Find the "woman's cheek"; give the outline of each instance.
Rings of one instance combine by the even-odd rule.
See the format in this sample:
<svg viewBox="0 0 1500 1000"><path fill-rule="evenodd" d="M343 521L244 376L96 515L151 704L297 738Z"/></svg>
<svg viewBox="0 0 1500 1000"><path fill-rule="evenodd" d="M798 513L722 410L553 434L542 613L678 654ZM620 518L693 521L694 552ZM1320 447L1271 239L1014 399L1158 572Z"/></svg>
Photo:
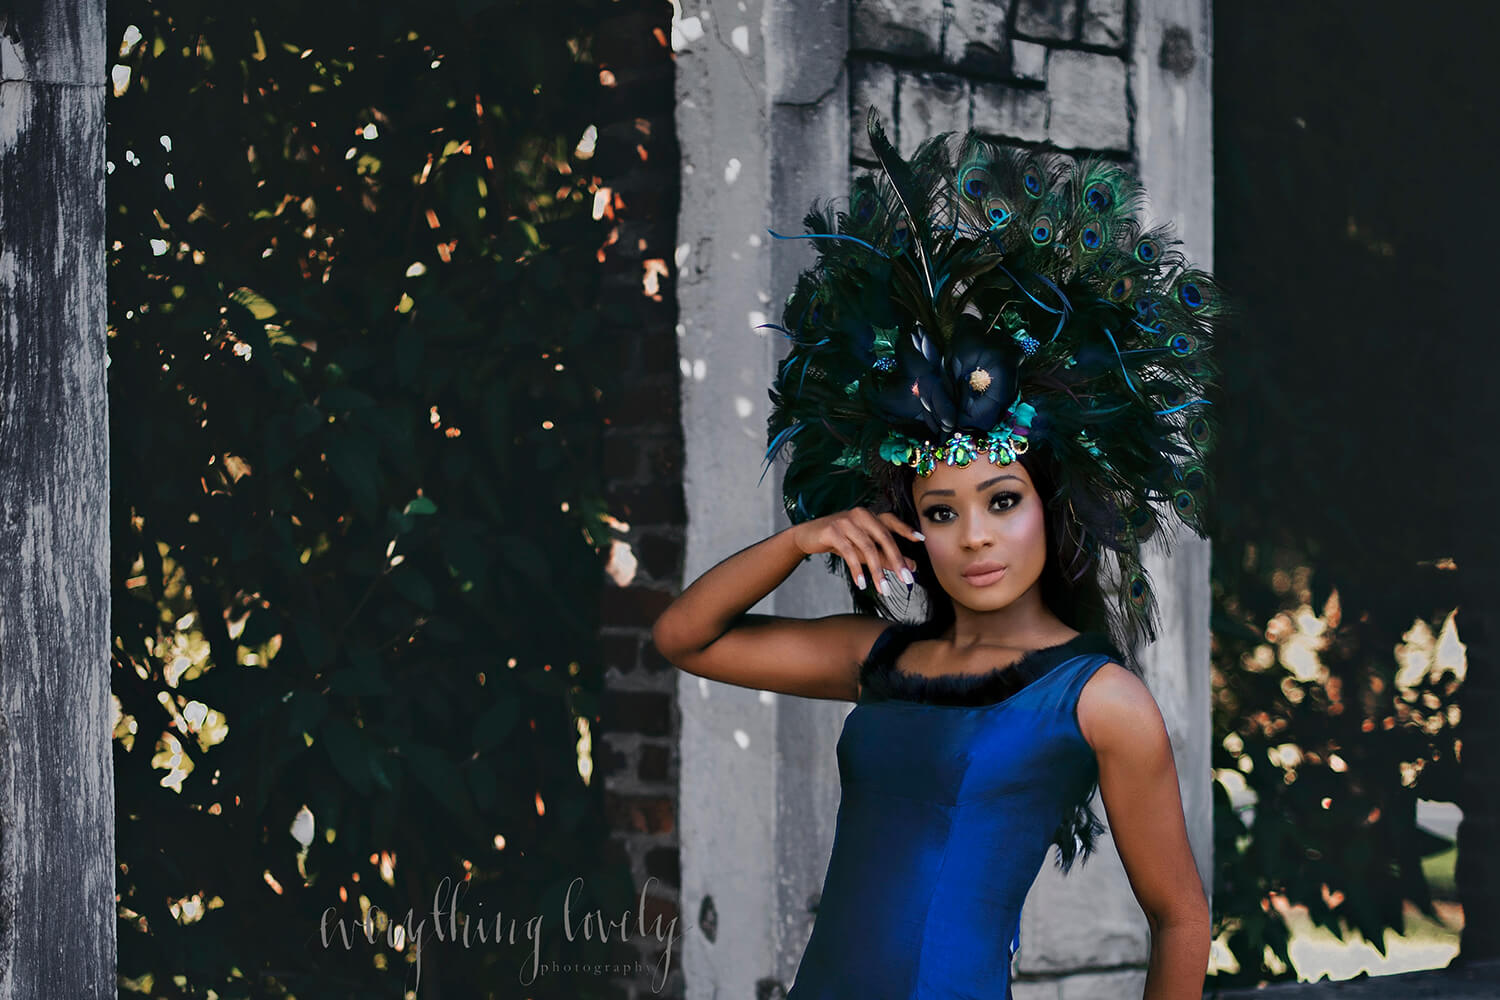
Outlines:
<svg viewBox="0 0 1500 1000"><path fill-rule="evenodd" d="M1021 529L1020 537L1016 538L1017 551L1024 553L1024 561L1027 568L1026 577L1039 576L1046 560L1045 522L1039 507L1032 505L1019 525Z"/></svg>

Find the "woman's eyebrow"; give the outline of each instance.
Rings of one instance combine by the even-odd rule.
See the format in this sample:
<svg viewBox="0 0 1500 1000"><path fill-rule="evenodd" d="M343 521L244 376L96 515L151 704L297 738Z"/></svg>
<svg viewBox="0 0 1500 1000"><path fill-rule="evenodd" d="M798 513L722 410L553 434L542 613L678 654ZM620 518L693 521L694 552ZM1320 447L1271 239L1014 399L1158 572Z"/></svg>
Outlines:
<svg viewBox="0 0 1500 1000"><path fill-rule="evenodd" d="M982 491L1005 479L1012 479L1020 481L1020 477L1010 474L1002 474L978 484L975 488L976 492ZM925 491L918 501L930 495L941 496L954 496L956 492L952 489L933 489Z"/></svg>

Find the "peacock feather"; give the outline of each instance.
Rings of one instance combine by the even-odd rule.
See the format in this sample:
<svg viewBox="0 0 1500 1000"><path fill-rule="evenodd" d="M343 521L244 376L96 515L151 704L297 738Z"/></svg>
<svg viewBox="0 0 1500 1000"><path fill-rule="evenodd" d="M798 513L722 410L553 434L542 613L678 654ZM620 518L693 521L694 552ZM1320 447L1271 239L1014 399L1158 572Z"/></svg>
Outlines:
<svg viewBox="0 0 1500 1000"><path fill-rule="evenodd" d="M1145 541L1167 538L1162 518L1175 518L1202 537L1209 482L1206 463L1216 436L1209 398L1218 377L1212 354L1214 330L1226 313L1218 285L1187 259L1169 226L1148 226L1140 219L1146 192L1120 163L997 145L975 133L934 135L905 161L891 145L872 107L867 128L879 168L854 180L846 211L814 204L800 237L814 241L816 262L799 276L777 328L791 343L772 383L766 464L787 455L783 489L788 514L795 523L878 500L874 471L881 463L918 464L923 442L953 441L958 465L984 454L983 435L1024 415L1029 421L1029 443L1050 449L1061 495L1090 552L1113 551L1119 571L1117 613L1131 634L1154 638L1157 608L1140 556Z"/></svg>

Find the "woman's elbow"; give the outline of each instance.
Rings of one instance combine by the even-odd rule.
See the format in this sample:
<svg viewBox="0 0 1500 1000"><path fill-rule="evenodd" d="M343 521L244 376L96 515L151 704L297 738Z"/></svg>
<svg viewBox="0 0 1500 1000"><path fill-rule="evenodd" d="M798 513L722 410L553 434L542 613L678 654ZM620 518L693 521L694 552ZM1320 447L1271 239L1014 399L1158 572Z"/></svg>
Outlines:
<svg viewBox="0 0 1500 1000"><path fill-rule="evenodd" d="M651 636L653 645L661 656L678 669L685 669L684 665L693 651L691 644L683 641L669 611L658 617L652 627Z"/></svg>
<svg viewBox="0 0 1500 1000"><path fill-rule="evenodd" d="M664 614L655 619L651 631L651 638L653 645L658 653L669 661L673 661L675 650L671 633L671 628L668 616Z"/></svg>
<svg viewBox="0 0 1500 1000"><path fill-rule="evenodd" d="M1212 922L1210 905L1206 897L1200 893L1196 893L1186 898L1172 901L1169 905L1144 911L1153 933L1169 928L1200 932L1206 937L1210 935Z"/></svg>

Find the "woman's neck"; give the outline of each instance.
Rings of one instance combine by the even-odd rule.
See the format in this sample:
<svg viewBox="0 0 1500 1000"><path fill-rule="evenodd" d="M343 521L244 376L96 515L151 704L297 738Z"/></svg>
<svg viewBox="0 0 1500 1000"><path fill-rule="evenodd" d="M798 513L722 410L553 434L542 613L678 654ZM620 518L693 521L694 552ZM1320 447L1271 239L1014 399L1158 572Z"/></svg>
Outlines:
<svg viewBox="0 0 1500 1000"><path fill-rule="evenodd" d="M992 646L1021 649L1041 648L1065 642L1078 634L1048 609L1042 601L1038 587L1034 586L1010 604L998 609L979 611L954 603L954 622L937 637L952 644L955 650L960 652L973 648Z"/></svg>

